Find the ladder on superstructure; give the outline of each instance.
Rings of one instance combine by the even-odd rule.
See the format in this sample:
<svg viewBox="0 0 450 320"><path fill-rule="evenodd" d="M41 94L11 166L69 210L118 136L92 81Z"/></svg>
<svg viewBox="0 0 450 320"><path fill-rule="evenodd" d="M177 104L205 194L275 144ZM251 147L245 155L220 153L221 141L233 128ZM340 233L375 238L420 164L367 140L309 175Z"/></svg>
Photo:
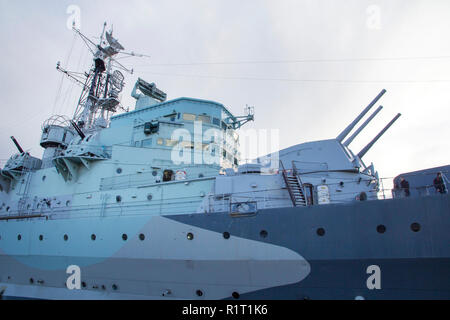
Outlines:
<svg viewBox="0 0 450 320"><path fill-rule="evenodd" d="M283 177L290 195L291 199L293 203L294 207L307 206L307 203L304 190L303 188L303 184L297 174L296 170L293 169L290 173L286 170L282 161L280 161L280 165L282 172Z"/></svg>

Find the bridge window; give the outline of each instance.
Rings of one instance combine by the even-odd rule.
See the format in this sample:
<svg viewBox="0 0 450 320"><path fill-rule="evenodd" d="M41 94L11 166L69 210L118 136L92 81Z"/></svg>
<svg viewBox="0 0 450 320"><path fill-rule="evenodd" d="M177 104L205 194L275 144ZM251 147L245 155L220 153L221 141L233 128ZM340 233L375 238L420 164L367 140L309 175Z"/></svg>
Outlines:
<svg viewBox="0 0 450 320"><path fill-rule="evenodd" d="M213 124L217 126L220 126L220 119L214 117L213 120Z"/></svg>
<svg viewBox="0 0 450 320"><path fill-rule="evenodd" d="M192 149L194 148L194 144L193 143L189 141L184 141L186 142L182 142L180 143L181 147L185 148Z"/></svg>
<svg viewBox="0 0 450 320"><path fill-rule="evenodd" d="M196 120L196 116L195 114L185 113L183 115L183 120L190 121L194 121Z"/></svg>
<svg viewBox="0 0 450 320"><path fill-rule="evenodd" d="M210 124L211 122L211 117L206 115L199 115L197 119L199 121Z"/></svg>
<svg viewBox="0 0 450 320"><path fill-rule="evenodd" d="M166 146L173 147L177 145L180 142L176 140L166 139Z"/></svg>

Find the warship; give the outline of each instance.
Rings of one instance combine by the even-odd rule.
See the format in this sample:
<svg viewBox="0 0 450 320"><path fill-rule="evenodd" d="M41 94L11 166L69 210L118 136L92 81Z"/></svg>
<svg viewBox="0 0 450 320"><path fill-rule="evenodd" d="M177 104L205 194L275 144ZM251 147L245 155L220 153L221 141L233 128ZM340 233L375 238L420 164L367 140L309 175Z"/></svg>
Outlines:
<svg viewBox="0 0 450 320"><path fill-rule="evenodd" d="M434 191L414 197L396 196L390 199L380 197L380 177L373 164L367 166L363 160L367 153L400 116L396 116L383 131L360 152L352 152L350 145L380 111L380 106L360 127L356 128L387 91L382 91L345 130L335 138L299 144L251 161L241 162L239 128L256 118L250 108L245 116L234 116L225 105L216 102L184 97L172 100L154 84L139 78L131 94L136 100L135 108L119 114L126 70L116 59L125 49L104 26L99 44L75 30L94 55L92 69L83 74L71 72L58 65L57 69L79 84L83 90L72 118L54 115L43 124L40 143L44 151L41 159L23 150L18 141L11 137L19 152L11 156L0 172L0 294L1 298L84 300L98 299L203 300L406 299L450 299L450 196Z"/></svg>

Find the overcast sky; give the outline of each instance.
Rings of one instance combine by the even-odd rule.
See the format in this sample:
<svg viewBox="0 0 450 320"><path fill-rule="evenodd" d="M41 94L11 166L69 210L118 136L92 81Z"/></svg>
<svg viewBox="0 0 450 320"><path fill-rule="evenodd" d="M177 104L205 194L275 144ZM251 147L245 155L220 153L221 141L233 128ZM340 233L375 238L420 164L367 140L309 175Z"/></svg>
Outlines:
<svg viewBox="0 0 450 320"><path fill-rule="evenodd" d="M122 60L125 65L135 68L134 76L128 76L122 100L124 106L133 106L133 99L128 96L138 76L155 83L173 99L183 96L211 100L222 103L236 115L242 115L247 104L255 107L256 121L245 128L280 130L280 147L284 148L307 141L335 138L384 87L388 92L380 102L385 109L350 147L357 154L398 112L404 115L364 158L367 165L373 162L381 177L393 177L400 173L449 164L450 112L450 0L345 1L327 0L272 0L220 1L206 0L62 1L0 0L0 90L1 94L0 159L5 160L16 151L9 137L13 134L25 149L38 157L43 153L39 145L41 124L54 113L72 116L81 89L68 81L61 82L61 75L55 69L57 61L73 70L86 71L91 62L83 44L66 26L74 15L68 12L68 8L80 8L80 25L82 32L91 37L99 37L104 22L114 26L114 34L126 49L152 56L148 58Z"/></svg>

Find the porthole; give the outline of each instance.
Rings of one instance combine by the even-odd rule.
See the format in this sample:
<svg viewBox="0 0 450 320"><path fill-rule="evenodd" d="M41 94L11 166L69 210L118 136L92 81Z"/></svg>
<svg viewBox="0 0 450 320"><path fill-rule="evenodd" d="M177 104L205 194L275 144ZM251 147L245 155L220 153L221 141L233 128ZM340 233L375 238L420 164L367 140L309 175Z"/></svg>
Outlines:
<svg viewBox="0 0 450 320"><path fill-rule="evenodd" d="M201 290L197 290L196 293L198 297L202 297L203 296L203 292Z"/></svg>
<svg viewBox="0 0 450 320"><path fill-rule="evenodd" d="M145 235L144 234L140 234L139 237L140 240L143 241L145 240Z"/></svg>
<svg viewBox="0 0 450 320"><path fill-rule="evenodd" d="M71 201L69 200L67 201L66 202L66 206L69 207L71 203Z"/></svg>
<svg viewBox="0 0 450 320"><path fill-rule="evenodd" d="M152 174L155 178L156 177L158 173L157 171L153 171Z"/></svg>
<svg viewBox="0 0 450 320"><path fill-rule="evenodd" d="M21 241L22 240L22 236L19 234L17 237L18 241Z"/></svg>
<svg viewBox="0 0 450 320"><path fill-rule="evenodd" d="M224 239L230 239L230 233L228 232L224 232L223 235Z"/></svg>
<svg viewBox="0 0 450 320"><path fill-rule="evenodd" d="M238 292L234 292L233 291L232 296L234 299L239 299L240 298L240 294Z"/></svg>
<svg viewBox="0 0 450 320"><path fill-rule="evenodd" d="M34 284L34 279L32 278L29 279L30 284Z"/></svg>
<svg viewBox="0 0 450 320"><path fill-rule="evenodd" d="M193 240L194 238L194 237L193 233L188 233L187 236L188 241L189 240Z"/></svg>
<svg viewBox="0 0 450 320"><path fill-rule="evenodd" d="M123 172L122 169L123 168L119 168L116 170L117 174L121 174Z"/></svg>
<svg viewBox="0 0 450 320"><path fill-rule="evenodd" d="M419 232L421 228L421 225L418 223L413 223L411 226L411 230L414 232Z"/></svg>
<svg viewBox="0 0 450 320"><path fill-rule="evenodd" d="M113 284L112 287L112 289L116 291L117 289L118 291L118 286L115 284Z"/></svg>
<svg viewBox="0 0 450 320"><path fill-rule="evenodd" d="M44 238L43 235L40 235L39 238L40 241L43 241Z"/></svg>
<svg viewBox="0 0 450 320"><path fill-rule="evenodd" d="M267 238L268 236L268 232L266 230L262 230L260 233L260 237L263 238Z"/></svg>
<svg viewBox="0 0 450 320"><path fill-rule="evenodd" d="M116 202L119 203L122 201L122 197L119 195L120 196L116 196Z"/></svg>
<svg viewBox="0 0 450 320"><path fill-rule="evenodd" d="M323 237L325 234L326 233L324 228L321 228L317 229L317 235L321 237Z"/></svg>
<svg viewBox="0 0 450 320"><path fill-rule="evenodd" d="M381 234L384 234L386 231L386 226L382 225L379 225L377 228L377 232Z"/></svg>
<svg viewBox="0 0 450 320"><path fill-rule="evenodd" d="M123 241L127 241L128 237L127 234L123 234L122 237Z"/></svg>
<svg viewBox="0 0 450 320"><path fill-rule="evenodd" d="M94 241L96 240L96 235L94 234L91 235L91 240Z"/></svg>
<svg viewBox="0 0 450 320"><path fill-rule="evenodd" d="M67 234L65 234L64 237L64 241L68 241L69 238Z"/></svg>
<svg viewBox="0 0 450 320"><path fill-rule="evenodd" d="M148 202L149 200L150 202L153 198L152 194L151 194L147 195Z"/></svg>
<svg viewBox="0 0 450 320"><path fill-rule="evenodd" d="M86 282L82 282L81 284L83 288L86 288L87 286Z"/></svg>

